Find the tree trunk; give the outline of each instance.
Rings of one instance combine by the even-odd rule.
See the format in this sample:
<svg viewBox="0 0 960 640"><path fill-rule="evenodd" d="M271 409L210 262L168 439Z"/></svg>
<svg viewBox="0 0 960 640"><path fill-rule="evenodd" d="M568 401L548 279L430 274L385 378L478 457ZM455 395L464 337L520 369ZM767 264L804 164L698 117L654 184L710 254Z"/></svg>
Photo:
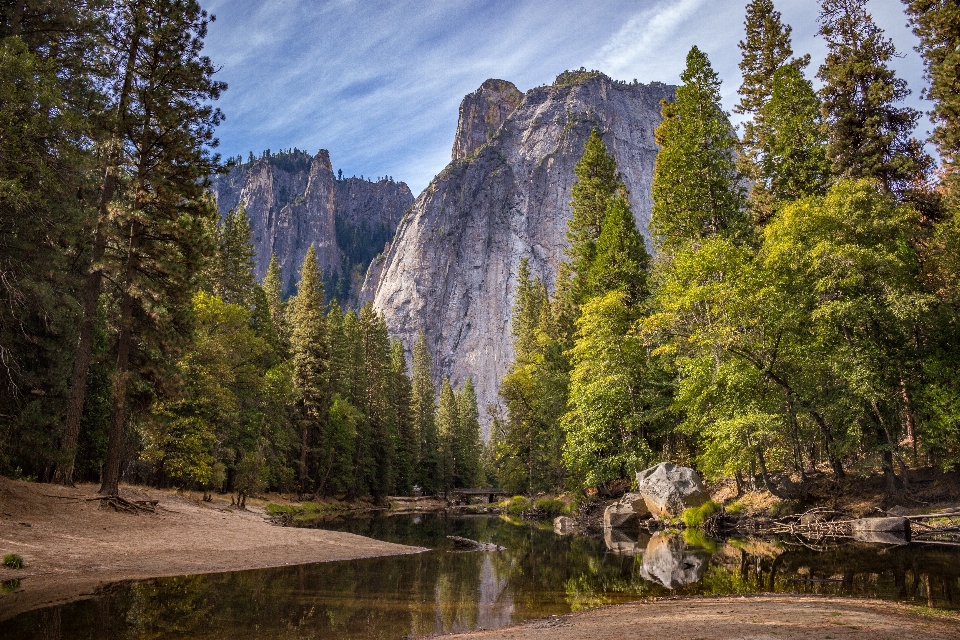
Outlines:
<svg viewBox="0 0 960 640"><path fill-rule="evenodd" d="M138 264L139 224L132 221L130 225L130 236L121 307L120 331L117 341L117 354L116 369L112 391L112 410L110 431L101 487L99 491L100 495L118 495L118 489L125 437L128 381L129 375L129 359L132 336L132 317L134 300L131 292L132 282Z"/></svg>
<svg viewBox="0 0 960 640"><path fill-rule="evenodd" d="M308 423L304 418L301 422L301 440L300 463L300 495L306 495L307 471L308 437Z"/></svg>
<svg viewBox="0 0 960 640"><path fill-rule="evenodd" d="M17 0L14 4L11 20L11 28L10 35L15 37L20 35L22 19L25 8L26 0Z"/></svg>
<svg viewBox="0 0 960 640"><path fill-rule="evenodd" d="M102 285L102 269L100 262L104 256L107 240L104 227L108 218L108 206L116 191L118 167L124 143L115 136L109 153L100 196L91 257L91 268L87 278L82 303L82 315L72 376L68 407L60 444L62 459L55 470L54 481L60 484L72 486L80 423L82 418L93 343L97 312ZM125 131L135 65L142 37L141 13L139 7L136 12L137 20L131 39L117 111L120 135Z"/></svg>
<svg viewBox="0 0 960 640"><path fill-rule="evenodd" d="M775 496L780 497L777 489L770 477L765 463L765 459L762 448L756 445L755 449L760 468L762 480L766 489Z"/></svg>

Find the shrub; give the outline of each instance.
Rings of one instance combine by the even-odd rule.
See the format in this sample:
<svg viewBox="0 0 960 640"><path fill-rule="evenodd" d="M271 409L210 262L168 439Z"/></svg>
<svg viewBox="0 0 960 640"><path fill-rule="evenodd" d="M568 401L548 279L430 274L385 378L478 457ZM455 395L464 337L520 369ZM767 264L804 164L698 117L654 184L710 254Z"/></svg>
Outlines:
<svg viewBox="0 0 960 640"><path fill-rule="evenodd" d="M20 555L13 553L4 556L3 563L5 566L14 569L21 569L23 566L23 559Z"/></svg>
<svg viewBox="0 0 960 640"><path fill-rule="evenodd" d="M692 507L685 510L682 515L681 518L687 527L701 527L705 521L714 515L722 511L723 507L719 504L711 500L698 507Z"/></svg>
<svg viewBox="0 0 960 640"><path fill-rule="evenodd" d="M500 502L498 506L506 513L512 515L520 515L532 506L532 500L519 495Z"/></svg>
<svg viewBox="0 0 960 640"><path fill-rule="evenodd" d="M565 504L562 500L554 498L544 498L542 499L536 500L534 504L535 508L544 512L545 516L552 518L562 514L569 513L568 505Z"/></svg>

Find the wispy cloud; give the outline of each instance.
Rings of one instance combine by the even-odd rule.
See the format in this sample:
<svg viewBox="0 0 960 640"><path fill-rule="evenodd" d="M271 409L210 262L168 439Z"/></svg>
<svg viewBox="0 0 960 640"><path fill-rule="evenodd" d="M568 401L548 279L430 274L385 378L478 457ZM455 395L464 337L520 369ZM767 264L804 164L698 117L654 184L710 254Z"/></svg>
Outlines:
<svg viewBox="0 0 960 640"><path fill-rule="evenodd" d="M723 91L727 109L732 108L739 79L737 42L742 36L743 0L598 0L588 3L577 0L470 0L424 2L417 0L206 0L202 4L219 18L210 28L206 52L221 69L220 78L230 84L219 105L228 117L218 132L226 156L296 146L312 152L327 147L333 163L348 175L391 176L407 181L416 194L448 162L461 98L492 76L512 81L522 90L549 83L563 70L587 66L624 80L677 82L688 48L695 43L707 52L724 81ZM778 7L795 28L794 49L820 55L812 0L777 0ZM879 21L895 37L901 50L912 54L899 0L872 0L871 7ZM915 55L902 61L912 86L919 87L920 68Z"/></svg>

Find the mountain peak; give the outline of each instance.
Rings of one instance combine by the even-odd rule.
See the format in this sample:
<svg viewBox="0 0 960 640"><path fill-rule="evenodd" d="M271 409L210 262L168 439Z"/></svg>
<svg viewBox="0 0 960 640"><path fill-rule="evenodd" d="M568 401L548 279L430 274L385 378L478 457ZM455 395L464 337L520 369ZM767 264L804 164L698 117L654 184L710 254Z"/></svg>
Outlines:
<svg viewBox="0 0 960 640"><path fill-rule="evenodd" d="M452 152L452 161L463 160L475 153L477 149L488 141L496 132L507 118L520 104L524 95L512 82L498 79L487 79L476 92L466 95L460 105L459 121Z"/></svg>

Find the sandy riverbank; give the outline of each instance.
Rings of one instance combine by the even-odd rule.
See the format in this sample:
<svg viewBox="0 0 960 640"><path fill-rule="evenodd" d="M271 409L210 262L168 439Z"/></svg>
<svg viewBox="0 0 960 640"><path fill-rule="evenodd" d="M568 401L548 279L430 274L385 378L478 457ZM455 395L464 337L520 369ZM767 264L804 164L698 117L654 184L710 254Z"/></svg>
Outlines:
<svg viewBox="0 0 960 640"><path fill-rule="evenodd" d="M550 618L502 629L443 636L444 640L608 640L615 637L624 640L699 640L750 639L754 640L865 639L943 640L947 638L960 638L960 619L925 615L909 607L887 602L802 596L759 596L751 597L685 598L634 603Z"/></svg>
<svg viewBox="0 0 960 640"><path fill-rule="evenodd" d="M127 499L159 500L155 514L131 515L98 508L99 502L87 500L96 496L96 485L83 485L76 488L16 481L0 477L0 556L15 552L24 558L24 567L17 571L0 566L0 582L19 579L20 586L14 593L0 593L0 622L22 612L93 595L104 583L185 574L218 572L419 552L420 548L389 543L347 533L276 526L266 521L263 509L254 505L241 512L222 503L210 504L172 493L123 487L120 494Z"/></svg>

